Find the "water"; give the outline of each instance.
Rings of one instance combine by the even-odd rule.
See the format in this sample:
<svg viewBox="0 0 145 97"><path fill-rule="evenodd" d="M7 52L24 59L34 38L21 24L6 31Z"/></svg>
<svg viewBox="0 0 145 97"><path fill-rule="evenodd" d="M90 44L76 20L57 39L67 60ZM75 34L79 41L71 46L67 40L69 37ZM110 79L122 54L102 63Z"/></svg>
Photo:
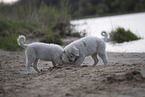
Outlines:
<svg viewBox="0 0 145 97"><path fill-rule="evenodd" d="M138 36L142 37L143 39L135 41L127 42L119 44L118 43L114 44L107 42L106 45L107 48L105 49L109 52L141 52L139 53L145 52L145 13L137 13L135 14L129 14L123 15L111 16L95 18L84 19L71 21L71 24L75 24L76 25L75 29L78 31L82 31L87 32L87 36L96 36L101 38L102 37L100 33L102 32L100 31L107 31L108 33L112 30L117 28L118 27L122 27L126 29L130 29L132 32Z"/></svg>

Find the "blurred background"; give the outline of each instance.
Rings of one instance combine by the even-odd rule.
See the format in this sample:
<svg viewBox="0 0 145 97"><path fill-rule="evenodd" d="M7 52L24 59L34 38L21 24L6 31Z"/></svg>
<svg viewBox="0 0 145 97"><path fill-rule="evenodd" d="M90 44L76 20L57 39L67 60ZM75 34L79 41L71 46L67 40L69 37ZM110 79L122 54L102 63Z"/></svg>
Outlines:
<svg viewBox="0 0 145 97"><path fill-rule="evenodd" d="M71 36L75 37L92 36L96 36L101 37L101 31L107 31L109 34L114 31L119 32L123 31L130 32L134 34L138 37L136 41L132 41L126 40L121 43L114 42L113 38L108 40L110 41L113 40L113 42L107 42L107 51L112 52L145 52L145 48L143 45L145 42L144 37L145 39L145 27L144 29L145 21L145 0L123 0L125 1L119 0L0 0L0 42L2 45L0 47L7 50L16 50L18 45L10 46L10 44L16 44L16 38L21 34L25 35L28 39L37 40L42 42L51 43L63 44L62 38L70 37ZM117 36L125 36L129 37L124 34L120 34ZM118 41L123 38L118 37ZM118 28L124 30L117 30Z"/></svg>
<svg viewBox="0 0 145 97"><path fill-rule="evenodd" d="M118 14L122 13L137 12L145 11L145 1L143 0L124 0L126 1L118 0L66 0L67 3L68 2L69 2L69 6L66 6L70 8L68 9L73 17L80 17L89 16L100 15L115 14L115 15ZM22 2L24 3L28 2L32 3L33 1L32 7L33 5L33 7L37 5L38 8L42 2L46 4L48 6L56 6L54 7L58 8L60 7L60 3L65 0L4 0L0 0L0 2L12 4L17 3L17 4L21 2L22 4ZM35 1L35 5L34 3Z"/></svg>

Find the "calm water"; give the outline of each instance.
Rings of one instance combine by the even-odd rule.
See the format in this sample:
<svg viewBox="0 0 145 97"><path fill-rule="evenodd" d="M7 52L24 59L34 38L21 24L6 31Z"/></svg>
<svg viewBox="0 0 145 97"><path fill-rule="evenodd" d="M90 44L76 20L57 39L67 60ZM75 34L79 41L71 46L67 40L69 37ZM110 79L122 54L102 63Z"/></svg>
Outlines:
<svg viewBox="0 0 145 97"><path fill-rule="evenodd" d="M130 29L133 33L143 38L143 39L135 41L129 42L127 42L119 44L106 43L107 48L107 51L112 52L145 52L145 13L138 13L134 14L128 14L124 15L110 16L105 17L97 18L84 19L71 21L71 24L75 24L76 25L75 29L78 31L82 31L87 32L88 37L89 36L93 36L102 37L100 33L102 32L100 31L107 31L108 33L112 30L118 27L122 27L126 29Z"/></svg>

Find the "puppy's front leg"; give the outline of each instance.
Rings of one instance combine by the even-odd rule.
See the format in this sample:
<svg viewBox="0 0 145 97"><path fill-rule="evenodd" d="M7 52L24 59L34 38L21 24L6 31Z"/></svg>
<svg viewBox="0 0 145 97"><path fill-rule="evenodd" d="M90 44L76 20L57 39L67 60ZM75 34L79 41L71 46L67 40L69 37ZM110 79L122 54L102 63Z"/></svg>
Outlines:
<svg viewBox="0 0 145 97"><path fill-rule="evenodd" d="M85 58L84 56L80 56L80 58L79 56L75 62L75 65L81 65L83 62Z"/></svg>

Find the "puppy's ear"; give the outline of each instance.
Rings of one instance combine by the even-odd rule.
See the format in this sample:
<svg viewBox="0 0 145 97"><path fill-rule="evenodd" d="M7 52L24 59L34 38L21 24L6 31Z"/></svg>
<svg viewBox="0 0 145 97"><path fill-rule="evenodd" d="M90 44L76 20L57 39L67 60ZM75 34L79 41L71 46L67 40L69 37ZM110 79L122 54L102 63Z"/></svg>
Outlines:
<svg viewBox="0 0 145 97"><path fill-rule="evenodd" d="M79 49L78 49L75 47L73 47L72 52L75 56L79 56Z"/></svg>

